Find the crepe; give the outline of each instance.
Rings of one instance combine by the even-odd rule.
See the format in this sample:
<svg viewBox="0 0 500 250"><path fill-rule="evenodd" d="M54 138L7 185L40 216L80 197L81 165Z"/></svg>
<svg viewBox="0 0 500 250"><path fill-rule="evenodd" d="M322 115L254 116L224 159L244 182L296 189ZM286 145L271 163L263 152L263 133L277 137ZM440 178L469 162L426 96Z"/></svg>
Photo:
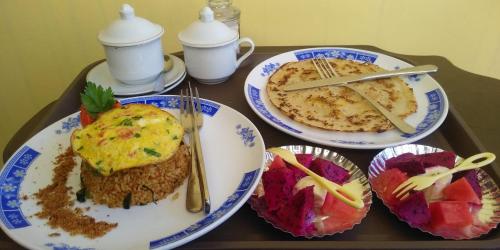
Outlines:
<svg viewBox="0 0 500 250"><path fill-rule="evenodd" d="M295 121L311 126L329 130L349 132L382 132L394 128L390 121L386 118L367 101L358 94L348 88L331 86L287 92L283 91L284 86L294 82L321 79L310 59L283 64L269 79L267 85L267 93L272 103L282 112ZM405 118L417 110L417 103L412 89L401 79L397 77L353 83L349 85L363 92L381 105L401 118ZM348 60L334 59L328 59L330 64L340 76L382 71L383 69L377 65L366 63L360 63Z"/></svg>

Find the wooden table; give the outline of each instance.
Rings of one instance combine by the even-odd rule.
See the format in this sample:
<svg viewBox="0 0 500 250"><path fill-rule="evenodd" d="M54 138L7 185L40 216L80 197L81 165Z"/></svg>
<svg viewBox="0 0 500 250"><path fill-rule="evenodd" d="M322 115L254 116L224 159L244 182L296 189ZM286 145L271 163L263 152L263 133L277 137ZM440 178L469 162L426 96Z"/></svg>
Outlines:
<svg viewBox="0 0 500 250"><path fill-rule="evenodd" d="M498 229L478 240L457 242L441 240L415 230L396 220L384 221L387 216L394 218L378 200L374 199L371 211L363 223L352 230L339 235L312 240L295 239L289 235L276 230L256 216L249 206L245 205L231 218L214 230L183 247L188 248L388 248L444 248L448 247L459 248L496 248L500 246L500 234ZM444 88L450 101L450 112L445 122L438 131L416 143L439 146L446 149L451 149L462 155L470 155L487 149L500 156L500 121L494 108L500 107L500 80L469 73L456 67L445 58L438 56L412 56L395 54L370 46L342 46L376 51L396 57L415 65L436 64L440 70L432 75ZM274 55L296 49L309 48L304 46L292 47L257 47L255 52L247 59L227 82L216 85L205 85L192 81L199 89L202 97L222 103L237 110L249 118L257 127L263 136L267 147L294 144L312 144L296 138L291 137L277 130L260 119L251 109L245 100L243 86L248 73L259 63ZM5 162L19 146L46 126L78 110L80 104L79 93L83 90L86 73L100 61L85 67L64 92L59 99L49 104L24 125L12 138L4 150L3 154ZM330 148L351 159L365 170L371 159L380 150L355 150ZM0 232L0 249L16 249L21 247ZM167 94L176 94L187 85L182 83ZM493 170L490 174L494 176L498 184L499 170ZM175 55L182 56L182 52Z"/></svg>

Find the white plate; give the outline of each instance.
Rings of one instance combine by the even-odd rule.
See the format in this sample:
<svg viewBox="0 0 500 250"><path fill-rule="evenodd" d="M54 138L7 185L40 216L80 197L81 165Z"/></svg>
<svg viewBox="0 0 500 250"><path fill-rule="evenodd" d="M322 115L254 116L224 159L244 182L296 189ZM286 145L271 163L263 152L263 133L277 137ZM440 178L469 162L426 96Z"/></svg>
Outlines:
<svg viewBox="0 0 500 250"><path fill-rule="evenodd" d="M230 217L244 204L256 187L263 171L265 146L259 131L247 118L230 107L208 100L203 100L204 126L200 131L212 206L212 212L206 216L202 213L190 213L185 209L186 182L171 195L155 204L151 203L145 206L135 206L127 210L120 208L111 209L102 205L94 205L89 199L84 203L75 202L76 207L91 207L84 213L100 220L119 223L118 227L102 237L93 240L79 236L72 236L61 230L52 229L42 220L33 215L41 209L31 195L51 183L55 157L69 146L69 137L73 130L79 126L79 115L76 113L62 119L41 131L21 147L7 162L0 174L0 190L1 194L0 211L1 228L13 239L25 247L33 249L161 249L177 247L199 237L213 229ZM124 103L144 103L156 105L178 116L179 96L145 96L120 100ZM75 168L66 184L75 190L79 190L79 167ZM49 237L49 233L61 233L59 237ZM28 195L30 199L22 200L23 195Z"/></svg>
<svg viewBox="0 0 500 250"><path fill-rule="evenodd" d="M405 134L395 129L381 133L371 132L343 132L329 131L304 125L291 119L278 110L269 100L266 89L268 79L279 67L288 62L310 59L314 56L322 55L328 58L335 58L348 59L360 62L367 62L375 64L385 69L390 70L414 66L401 60L376 52L348 48L327 47L323 48L314 48L291 51L275 56L264 61L255 67L246 78L244 91L247 102L257 115L274 127L288 134L307 141L324 145L344 148L363 149L378 149L416 141L430 134L442 124L448 112L448 102L446 94L439 84L429 75L413 75L401 78L413 88L418 105L417 112L409 116L406 121L417 128L417 132L413 134Z"/></svg>
<svg viewBox="0 0 500 250"><path fill-rule="evenodd" d="M113 77L110 72L106 60L91 69L87 75L86 80L102 86L105 88L111 87L115 95L122 96L126 96L146 94L152 92L154 88L156 81L160 80L159 78L149 83L133 85L123 83ZM181 78L186 75L186 70L184 62L179 58L170 54L169 56L172 60L173 65L171 70L167 72L163 75L165 82L165 87L167 88L174 83L178 83ZM161 91L166 92L167 90Z"/></svg>

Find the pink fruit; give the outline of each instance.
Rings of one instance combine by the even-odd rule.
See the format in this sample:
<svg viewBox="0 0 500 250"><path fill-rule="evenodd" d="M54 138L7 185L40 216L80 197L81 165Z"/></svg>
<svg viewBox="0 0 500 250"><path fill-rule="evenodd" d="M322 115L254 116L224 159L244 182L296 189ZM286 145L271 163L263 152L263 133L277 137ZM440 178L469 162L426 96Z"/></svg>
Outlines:
<svg viewBox="0 0 500 250"><path fill-rule="evenodd" d="M422 163L421 162L414 154L410 153L400 154L399 156L388 159L385 163L386 169L392 169L396 168L402 171L403 172L407 173L408 176L413 176L425 173L425 169Z"/></svg>
<svg viewBox="0 0 500 250"><path fill-rule="evenodd" d="M408 222L411 226L419 227L425 225L430 222L431 216L430 211L424 196L423 192L415 192L405 199L400 201L399 203L395 205L395 210L397 215L402 219Z"/></svg>
<svg viewBox="0 0 500 250"><path fill-rule="evenodd" d="M457 173L453 175L453 180L455 180L460 178L465 177L478 197L480 200L482 197L482 193L478 178L477 171L473 169L474 170L470 170L462 172Z"/></svg>
<svg viewBox="0 0 500 250"><path fill-rule="evenodd" d="M341 167L333 163L332 162L318 157L312 163L310 169L317 174L326 178L338 184L344 184L350 177L350 175L348 171Z"/></svg>
<svg viewBox="0 0 500 250"><path fill-rule="evenodd" d="M312 234L315 229L313 222L314 216L314 201L313 186L309 186L300 190L300 191L293 196L286 206L281 207L277 214L279 220L278 224L281 224L282 227L288 230L295 235L308 235Z"/></svg>
<svg viewBox="0 0 500 250"><path fill-rule="evenodd" d="M347 229L351 227L360 220L363 215L363 211L352 207L346 204L335 197L331 193L327 193L324 203L320 210L322 216L328 216L323 222L323 227L322 229L323 233L328 233L341 231Z"/></svg>
<svg viewBox="0 0 500 250"><path fill-rule="evenodd" d="M452 234L462 234L462 229L467 226L471 225L473 221L473 217L469 211L469 206L467 202L455 201L442 201L430 203L429 207L431 214L431 227L435 232L449 236L454 236Z"/></svg>
<svg viewBox="0 0 500 250"><path fill-rule="evenodd" d="M443 196L445 200L456 201L461 201L468 202L479 205L481 201L465 177L463 177L453 182L449 185L443 190Z"/></svg>
<svg viewBox="0 0 500 250"><path fill-rule="evenodd" d="M308 168L310 167L313 160L313 155L311 154L297 154L295 155L299 163L300 163L304 166Z"/></svg>
<svg viewBox="0 0 500 250"><path fill-rule="evenodd" d="M269 166L269 169L282 168L286 167L286 163L284 161L281 157L277 155L278 156L275 156L273 160Z"/></svg>
<svg viewBox="0 0 500 250"><path fill-rule="evenodd" d="M444 166L449 168L453 168L455 164L455 160L456 156L453 152L447 151L441 151L443 152L438 152L419 155L416 155L417 159L421 161L424 168L426 168L436 166Z"/></svg>
<svg viewBox="0 0 500 250"><path fill-rule="evenodd" d="M399 201L392 193L399 185L408 179L407 175L403 172L397 168L392 168L394 169L389 169L381 173L373 179L371 183L373 188L377 193L384 201L384 202L390 206L395 204L399 202Z"/></svg>
<svg viewBox="0 0 500 250"><path fill-rule="evenodd" d="M264 197L267 203L268 211L275 211L286 205L291 198L294 185L296 184L296 179L293 171L286 167L276 167L278 168L273 168L263 173L262 179L265 193Z"/></svg>

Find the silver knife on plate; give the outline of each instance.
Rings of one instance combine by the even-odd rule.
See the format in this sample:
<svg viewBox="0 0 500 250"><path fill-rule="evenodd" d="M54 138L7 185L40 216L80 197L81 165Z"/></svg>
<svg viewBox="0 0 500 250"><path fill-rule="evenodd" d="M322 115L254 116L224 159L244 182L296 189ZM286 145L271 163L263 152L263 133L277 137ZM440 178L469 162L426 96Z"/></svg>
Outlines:
<svg viewBox="0 0 500 250"><path fill-rule="evenodd" d="M283 89L286 91L291 91L314 88L326 86L337 86L347 84L347 83L386 78L397 76L419 74L434 72L438 71L438 67L434 65L421 65L423 66L418 66L406 68L390 71L385 71L370 73L356 75L322 79L309 81L299 82L287 84Z"/></svg>

